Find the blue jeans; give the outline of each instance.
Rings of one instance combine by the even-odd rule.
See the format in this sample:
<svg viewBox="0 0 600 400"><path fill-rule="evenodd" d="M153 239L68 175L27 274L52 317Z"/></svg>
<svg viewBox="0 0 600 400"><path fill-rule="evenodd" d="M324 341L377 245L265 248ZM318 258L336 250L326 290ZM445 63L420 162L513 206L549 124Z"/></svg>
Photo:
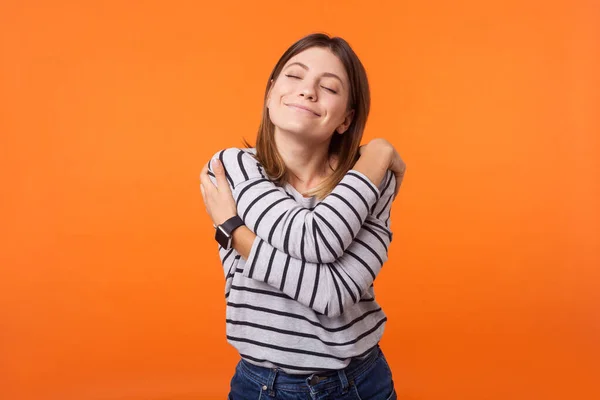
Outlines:
<svg viewBox="0 0 600 400"><path fill-rule="evenodd" d="M345 369L331 372L325 374L293 375L287 374L277 368L268 368L256 366L242 359L237 365L235 373L231 381L231 390L228 396L228 400L305 400L327 399L350 400L393 400L397 398L395 391L390 368L378 345L365 359L352 361Z"/></svg>

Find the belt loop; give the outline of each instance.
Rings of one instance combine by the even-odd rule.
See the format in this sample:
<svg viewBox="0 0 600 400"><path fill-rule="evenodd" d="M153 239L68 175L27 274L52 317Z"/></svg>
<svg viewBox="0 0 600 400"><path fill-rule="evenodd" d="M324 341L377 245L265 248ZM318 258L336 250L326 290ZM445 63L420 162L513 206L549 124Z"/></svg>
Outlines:
<svg viewBox="0 0 600 400"><path fill-rule="evenodd" d="M340 369L342 370L338 370L338 376L341 382L342 386L342 393L346 393L349 387L349 385L347 377L344 369Z"/></svg>
<svg viewBox="0 0 600 400"><path fill-rule="evenodd" d="M268 393L270 397L274 397L275 396L274 385L275 380L278 370L277 368L272 368L269 375L268 379L267 386Z"/></svg>

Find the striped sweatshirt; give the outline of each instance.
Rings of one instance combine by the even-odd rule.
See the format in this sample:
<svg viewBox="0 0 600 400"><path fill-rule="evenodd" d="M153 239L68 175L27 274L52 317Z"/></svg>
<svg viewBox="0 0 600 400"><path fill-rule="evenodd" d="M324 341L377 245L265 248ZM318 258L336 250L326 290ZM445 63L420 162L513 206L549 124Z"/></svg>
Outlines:
<svg viewBox="0 0 600 400"><path fill-rule="evenodd" d="M246 261L234 249L226 250L219 246L219 253L225 276L226 320L227 341L238 350L242 358L253 364L270 368L279 368L288 374L307 374L345 368L353 358L363 358L377 345L383 333L387 317L375 299L373 282L385 262L392 235L390 228L390 213L395 185L395 176L389 170L379 186L374 185L366 176L355 170L350 170L330 194L319 202L315 197L305 198L290 184L280 186L271 181L255 158L255 149L228 148L214 155L222 162L240 216L248 228L257 235ZM213 183L217 183L209 163L209 175Z"/></svg>

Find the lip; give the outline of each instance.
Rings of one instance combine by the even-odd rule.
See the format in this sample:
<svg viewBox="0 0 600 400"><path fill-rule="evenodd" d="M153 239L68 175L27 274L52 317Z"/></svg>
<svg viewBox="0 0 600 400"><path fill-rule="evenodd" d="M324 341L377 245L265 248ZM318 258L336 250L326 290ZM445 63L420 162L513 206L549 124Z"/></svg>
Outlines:
<svg viewBox="0 0 600 400"><path fill-rule="evenodd" d="M289 107L292 107L297 108L308 111L315 115L315 116L319 116L321 115L317 113L309 108L298 104L293 103L292 103L285 104Z"/></svg>

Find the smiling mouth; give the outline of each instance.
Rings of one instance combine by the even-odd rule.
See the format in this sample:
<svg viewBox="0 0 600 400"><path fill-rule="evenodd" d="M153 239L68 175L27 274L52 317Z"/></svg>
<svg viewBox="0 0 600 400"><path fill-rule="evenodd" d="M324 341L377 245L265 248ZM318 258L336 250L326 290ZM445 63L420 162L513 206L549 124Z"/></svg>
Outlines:
<svg viewBox="0 0 600 400"><path fill-rule="evenodd" d="M306 112L304 113L310 114L314 116L320 116L320 115L310 110L308 110L304 108L296 106L292 104L286 104L286 106L287 106L301 112Z"/></svg>

